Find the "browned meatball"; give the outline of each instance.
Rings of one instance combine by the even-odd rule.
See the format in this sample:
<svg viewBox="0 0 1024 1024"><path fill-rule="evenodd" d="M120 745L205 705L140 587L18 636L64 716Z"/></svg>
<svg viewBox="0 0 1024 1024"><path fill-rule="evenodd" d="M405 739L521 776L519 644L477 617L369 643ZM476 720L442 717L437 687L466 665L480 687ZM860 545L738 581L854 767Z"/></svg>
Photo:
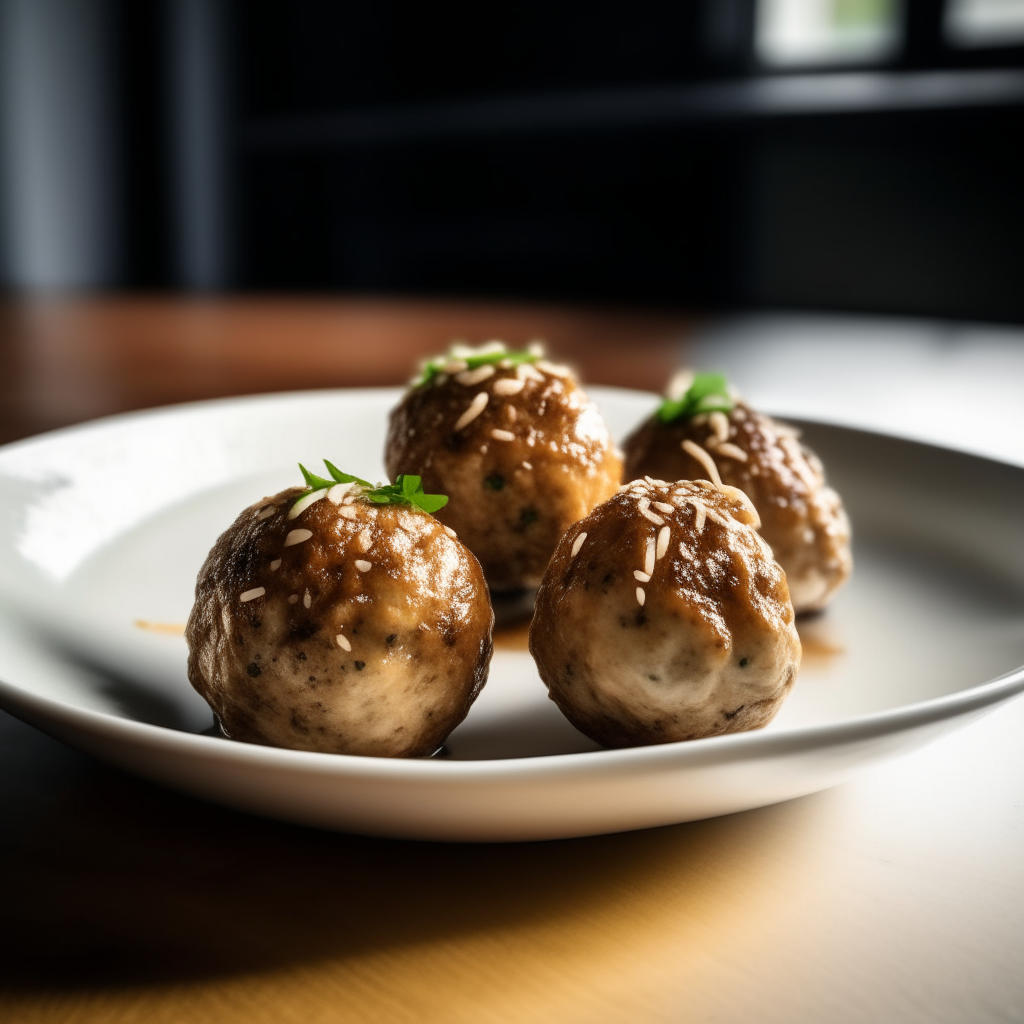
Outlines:
<svg viewBox="0 0 1024 1024"><path fill-rule="evenodd" d="M671 742L759 728L771 721L797 675L801 653L785 576L756 529L757 516L746 497L729 486L719 489L704 481L669 483L658 480L635 480L569 530L560 541L538 593L528 644L552 699L579 731L610 747Z"/></svg>
<svg viewBox="0 0 1024 1024"><path fill-rule="evenodd" d="M814 453L800 443L798 431L737 402L731 412L718 411L662 422L656 414L642 424L624 443L626 478L645 475L666 479L709 479L709 469L681 446L686 440L702 447L711 455L723 482L744 490L755 506L762 520L761 532L787 576L791 598L796 612L822 609L851 574L850 526L838 494L826 484L822 464Z"/></svg>
<svg viewBox="0 0 1024 1024"><path fill-rule="evenodd" d="M393 480L400 472L421 475L425 489L450 495L451 503L437 514L479 558L489 585L497 591L538 585L557 542L567 528L616 491L621 477L621 460L601 415L567 370L539 359L517 362L524 354L511 352L508 357L470 367L471 360L450 357L444 370L410 389L391 415L385 458L387 471Z"/></svg>
<svg viewBox="0 0 1024 1024"><path fill-rule="evenodd" d="M492 613L482 571L474 556L433 516L406 505L376 505L366 500L354 484L314 492L291 488L247 508L218 540L198 575L195 604L187 625L189 679L216 714L232 739L312 751L412 758L433 753L466 714L486 679L492 648Z"/></svg>

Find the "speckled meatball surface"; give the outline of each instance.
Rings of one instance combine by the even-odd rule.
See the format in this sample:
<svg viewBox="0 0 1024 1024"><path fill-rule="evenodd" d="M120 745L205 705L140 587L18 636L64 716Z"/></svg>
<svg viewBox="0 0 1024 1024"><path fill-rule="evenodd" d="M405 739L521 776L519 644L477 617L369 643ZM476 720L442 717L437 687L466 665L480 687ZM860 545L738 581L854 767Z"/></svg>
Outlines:
<svg viewBox="0 0 1024 1024"><path fill-rule="evenodd" d="M797 613L822 609L849 576L852 568L849 523L839 495L827 485L821 462L814 453L800 443L798 431L738 402L731 412L712 412L662 423L656 415L644 422L624 443L626 478L645 475L666 479L707 479L709 475L702 463L681 448L687 439L703 448L713 457L722 481L743 490L751 499L762 519L761 533L786 573L792 602Z"/></svg>
<svg viewBox="0 0 1024 1024"><path fill-rule="evenodd" d="M757 516L746 498L732 488L717 489L704 481L673 483L637 479L570 529L560 541L539 590L528 644L552 699L577 729L606 746L616 747L671 742L759 728L771 721L796 678L801 652L785 576L756 530Z"/></svg>
<svg viewBox="0 0 1024 1024"><path fill-rule="evenodd" d="M431 515L404 505L375 505L358 496L358 488L342 486L323 493L321 498L295 487L248 507L218 540L198 575L195 603L186 630L189 680L217 715L232 739L312 751L412 758L432 754L466 714L486 679L492 648L492 612L482 572L474 556ZM288 518L297 496L315 499L294 518Z"/></svg>
<svg viewBox="0 0 1024 1024"><path fill-rule="evenodd" d="M391 415L385 458L390 478L404 472L422 476L425 489L449 494L452 502L437 514L479 558L489 585L497 591L538 585L554 548L567 527L615 492L621 480L621 460L601 415L567 369L540 360L514 364L510 358L467 369L467 361L451 357L446 370L411 388Z"/></svg>

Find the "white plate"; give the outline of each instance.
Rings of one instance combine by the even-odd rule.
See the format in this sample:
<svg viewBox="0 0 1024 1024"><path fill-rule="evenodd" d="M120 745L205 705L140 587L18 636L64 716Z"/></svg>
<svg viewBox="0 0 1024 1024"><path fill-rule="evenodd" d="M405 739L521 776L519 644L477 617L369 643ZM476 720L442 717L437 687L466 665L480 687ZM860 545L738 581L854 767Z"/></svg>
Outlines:
<svg viewBox="0 0 1024 1024"><path fill-rule="evenodd" d="M1024 470L928 446L835 427L806 424L805 431L846 500L856 530L855 575L828 613L801 624L806 656L795 690L776 721L765 731L632 750L601 750L570 727L548 699L526 650L497 650L487 686L465 722L449 737L449 759L407 761L315 754L231 742L200 734L212 724L209 710L186 682L184 639L141 628L135 622L183 624L190 608L194 574L214 539L244 505L297 480L296 460L315 465L323 455L368 477L381 478L386 413L399 396L393 389L306 393L213 402L117 417L0 448L0 705L51 734L133 772L211 800L274 817L331 828L404 837L469 840L520 840L574 836L672 823L764 805L832 786L863 766L914 748L1024 691L1024 618ZM652 409L654 396L596 387L592 392L619 438Z"/></svg>

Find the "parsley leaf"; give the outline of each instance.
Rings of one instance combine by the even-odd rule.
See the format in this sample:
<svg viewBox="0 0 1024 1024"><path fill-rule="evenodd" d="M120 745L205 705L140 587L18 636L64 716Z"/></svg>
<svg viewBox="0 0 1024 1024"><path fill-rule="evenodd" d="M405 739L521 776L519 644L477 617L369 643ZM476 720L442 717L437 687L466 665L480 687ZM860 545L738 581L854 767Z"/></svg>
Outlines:
<svg viewBox="0 0 1024 1024"><path fill-rule="evenodd" d="M345 473L325 459L325 464L333 479L327 479L309 471L300 462L299 467L306 482L307 490L318 490L332 487L337 483L354 483L362 490L361 497L376 504L406 504L432 514L448 503L448 496L427 494L423 490L421 477L416 475L399 475L394 484L373 484L361 478ZM295 501L301 500L306 494L299 494Z"/></svg>
<svg viewBox="0 0 1024 1024"><path fill-rule="evenodd" d="M536 363L544 358L542 352L535 348L508 352L504 347L498 348L495 343L495 347L485 346L486 351L467 350L464 346L453 345L448 353L434 357L424 362L419 376L412 381L412 387L420 387L430 382L439 374L445 372L445 367L453 362L465 364L465 369L470 370L483 366L507 362L511 368L524 363Z"/></svg>
<svg viewBox="0 0 1024 1024"><path fill-rule="evenodd" d="M718 411L730 413L737 403L729 394L725 375L714 373L702 373L696 375L687 391L678 398L666 398L657 410L657 418L664 423L672 422L681 417L688 417L703 413Z"/></svg>
<svg viewBox="0 0 1024 1024"><path fill-rule="evenodd" d="M302 473L308 488L315 490L332 487L336 481L321 477L309 471L300 462L299 467Z"/></svg>

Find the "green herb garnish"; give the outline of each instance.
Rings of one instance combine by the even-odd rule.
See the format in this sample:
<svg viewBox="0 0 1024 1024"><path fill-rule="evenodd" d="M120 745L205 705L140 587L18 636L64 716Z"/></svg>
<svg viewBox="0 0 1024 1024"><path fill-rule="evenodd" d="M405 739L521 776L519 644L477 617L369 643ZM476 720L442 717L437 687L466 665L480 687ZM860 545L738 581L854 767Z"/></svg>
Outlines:
<svg viewBox="0 0 1024 1024"><path fill-rule="evenodd" d="M680 418L717 411L730 413L737 403L729 394L726 378L722 374L712 373L702 373L695 376L687 389L677 397L666 397L656 412L660 422L668 423Z"/></svg>
<svg viewBox="0 0 1024 1024"><path fill-rule="evenodd" d="M533 344L526 349L517 351L508 351L501 342L492 342L474 349L461 344L453 344L447 353L431 358L422 364L420 374L411 383L411 387L419 387L430 382L439 374L454 366L458 366L456 372L475 369L482 366L506 362L510 368L525 363L536 363L545 357L540 344Z"/></svg>
<svg viewBox="0 0 1024 1024"><path fill-rule="evenodd" d="M332 487L338 483L356 483L362 490L362 497L377 504L406 504L432 514L448 503L448 496L424 493L420 475L399 475L394 484L372 484L368 481L343 472L325 458L324 462L330 475L329 479L310 472L300 462L299 466L309 490L318 490ZM305 494L297 496L296 501L301 500Z"/></svg>

